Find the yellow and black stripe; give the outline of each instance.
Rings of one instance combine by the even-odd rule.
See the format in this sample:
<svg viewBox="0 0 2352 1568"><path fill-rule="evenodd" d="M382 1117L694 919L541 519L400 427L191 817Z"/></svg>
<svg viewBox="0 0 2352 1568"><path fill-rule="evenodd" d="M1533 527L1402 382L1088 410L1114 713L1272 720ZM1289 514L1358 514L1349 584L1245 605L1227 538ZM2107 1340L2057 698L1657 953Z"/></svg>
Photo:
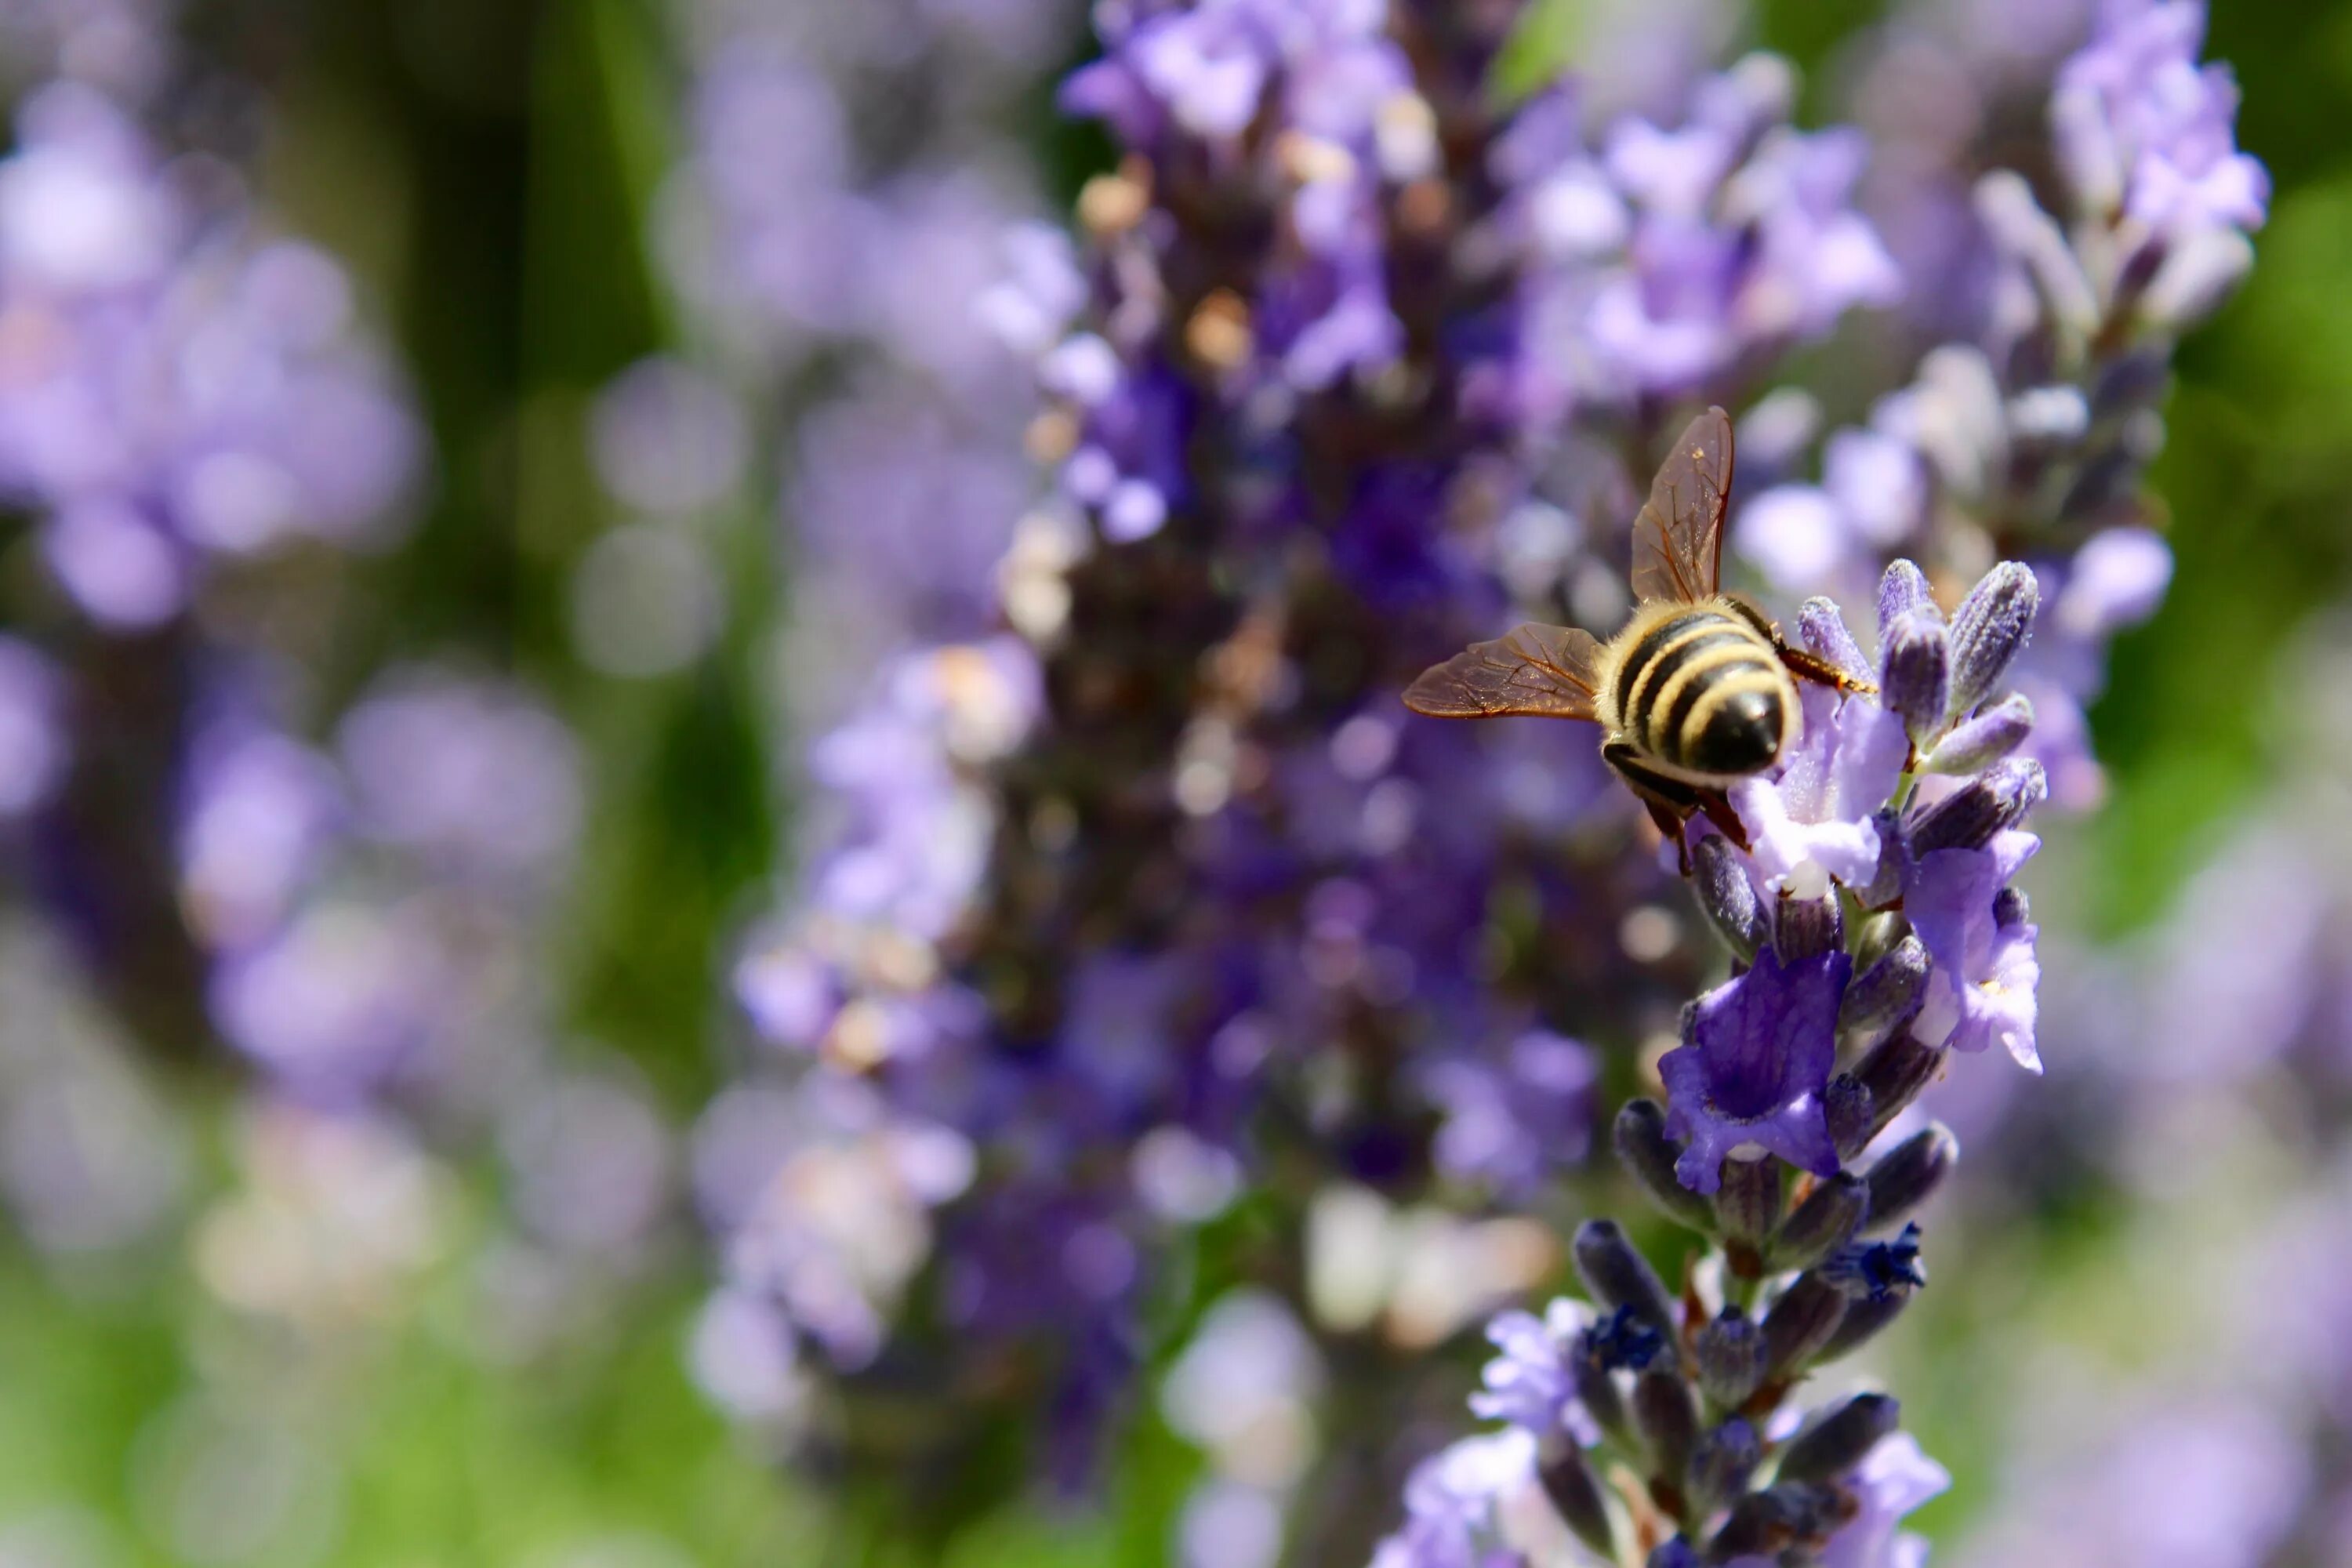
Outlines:
<svg viewBox="0 0 2352 1568"><path fill-rule="evenodd" d="M1792 723L1790 682L1769 641L1746 618L1706 605L1682 605L1664 609L1637 634L1613 671L1612 701L1619 735L1653 758L1684 773L1724 778L1756 772L1774 761Z"/></svg>

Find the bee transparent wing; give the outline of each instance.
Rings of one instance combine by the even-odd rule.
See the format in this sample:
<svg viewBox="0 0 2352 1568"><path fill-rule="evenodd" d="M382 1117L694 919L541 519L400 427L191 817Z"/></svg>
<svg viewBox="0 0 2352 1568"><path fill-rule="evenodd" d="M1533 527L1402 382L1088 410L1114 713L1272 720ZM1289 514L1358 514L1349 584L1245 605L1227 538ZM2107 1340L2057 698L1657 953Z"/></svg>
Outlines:
<svg viewBox="0 0 2352 1568"><path fill-rule="evenodd" d="M1403 695L1406 705L1417 713L1440 718L1475 718L1525 715L1596 721L1600 642L1580 629L1527 624L1499 640L1477 644L1423 674Z"/></svg>
<svg viewBox="0 0 2352 1568"><path fill-rule="evenodd" d="M1732 427L1722 408L1711 407L1687 427L1661 468L1633 529L1631 582L1637 602L1702 600L1717 592L1723 524L1734 467Z"/></svg>

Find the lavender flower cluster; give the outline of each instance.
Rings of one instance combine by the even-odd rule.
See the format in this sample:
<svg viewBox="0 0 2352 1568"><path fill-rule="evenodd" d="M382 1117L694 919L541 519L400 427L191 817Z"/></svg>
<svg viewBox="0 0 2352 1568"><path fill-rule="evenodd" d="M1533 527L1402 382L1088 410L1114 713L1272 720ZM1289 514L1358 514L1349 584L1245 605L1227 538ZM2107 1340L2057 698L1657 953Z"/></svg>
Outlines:
<svg viewBox="0 0 2352 1568"><path fill-rule="evenodd" d="M2031 734L2031 711L2005 688L2039 608L2032 573L2005 564L1981 581L1947 623L1916 565L1897 561L1881 584L1877 661L1867 662L1832 603L1809 600L1799 624L1809 648L1869 691L1808 688L1803 736L1783 764L1730 792L1748 847L1711 830L1693 847L1693 889L1740 970L1685 1010L1682 1042L1657 1063L1666 1101L1633 1100L1615 1122L1618 1157L1667 1215L1706 1237L1711 1247L1677 1300L1611 1221L1589 1222L1572 1250L1594 1305L1559 1300L1544 1321L1507 1312L1489 1328L1501 1351L1472 1407L1507 1430L1467 1440L1424 1464L1406 1494L1411 1521L1374 1558L1380 1568L1434 1568L1467 1562L1555 1561L1541 1540L1562 1527L1607 1562L1748 1563L1795 1550L1853 1564L1897 1562L1895 1521L1944 1484L1895 1425L1895 1402L1869 1393L1805 1416L1788 1401L1807 1376L1883 1332L1924 1279L1916 1213L1952 1171L1958 1143L1939 1124L1906 1131L1906 1112L1949 1058L1997 1044L2037 1071L2035 929L2011 879L2040 845L2021 825L2047 791L2039 764L2014 756ZM1622 1470L1641 1479L1612 1494L1601 1479Z"/></svg>
<svg viewBox="0 0 2352 1568"><path fill-rule="evenodd" d="M901 655L811 761L839 832L737 975L752 1018L797 1058L713 1113L714 1131L766 1106L777 1130L762 1169L766 1194L810 1159L882 1162L889 1226L836 1224L775 1198L712 1197L730 1256L730 1322L765 1301L787 1331L857 1367L891 1348L885 1329L929 1258L925 1306L954 1330L930 1354L984 1364L1023 1344L1077 1345L1047 1385L1082 1429L1118 1391L1135 1347L1099 1331L1139 1300L1163 1235L1216 1215L1256 1175L1295 1161L1311 1183L1528 1197L1589 1147L1596 1065L1584 1039L1658 1031L1699 972L1629 813L1580 737L1538 730L1485 735L1409 725L1394 695L1419 668L1519 605L1542 614L1591 590L1582 521L1618 507L1677 389L1734 386L1892 283L1868 229L1843 204L1853 149L1788 129L1789 72L1759 58L1694 89L1688 124L1616 123L1617 174L1578 132L1570 91L1508 116L1485 90L1504 21L1444 7L1232 5L1104 9L1105 58L1070 79L1065 103L1108 121L1129 151L1078 202L1094 252L1082 266L1059 235L1024 230L982 309L1012 341L1037 349L1045 405L1026 433L1059 481L1015 526L988 596L1001 632ZM1612 315L1629 330L1709 341L1668 385L1585 374L1562 359ZM1620 214L1614 238L1569 245L1558 230L1588 196Z"/></svg>

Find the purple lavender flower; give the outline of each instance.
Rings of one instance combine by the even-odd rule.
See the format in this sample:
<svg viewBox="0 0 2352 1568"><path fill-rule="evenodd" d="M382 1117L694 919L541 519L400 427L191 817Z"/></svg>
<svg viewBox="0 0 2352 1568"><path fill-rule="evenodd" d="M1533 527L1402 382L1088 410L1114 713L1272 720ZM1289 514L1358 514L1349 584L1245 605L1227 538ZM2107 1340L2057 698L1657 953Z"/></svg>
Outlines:
<svg viewBox="0 0 2352 1568"><path fill-rule="evenodd" d="M1906 911L1937 965L1930 979L1927 1005L1916 1026L1923 1041L1972 1053L1998 1041L2029 1071L2042 1070L2035 1036L2037 984L2041 973L2035 950L2036 926L2012 918L2004 921L1999 894L2041 845L2032 834L2011 831L1999 833L1986 848L1945 848L1922 856L1906 883Z"/></svg>
<svg viewBox="0 0 2352 1568"><path fill-rule="evenodd" d="M1508 1545L1506 1531L1511 1506L1531 1496L1534 1487L1536 1445L1525 1432L1515 1430L1462 1440L1423 1463L1413 1473L1404 1492L1408 1521L1399 1531L1383 1542L1372 1558L1371 1568L1505 1568L1524 1559Z"/></svg>
<svg viewBox="0 0 2352 1568"><path fill-rule="evenodd" d="M1658 1068L1669 1094L1669 1135L1689 1140L1676 1171L1685 1184L1703 1193L1716 1191L1721 1160L1754 1146L1821 1175L1834 1173L1839 1163L1827 1130L1822 1100L1834 1061L1837 1012L1852 972L1852 959L1844 952L1829 952L1783 964L1769 947L1760 950L1750 971L1698 1000L1685 1026L1685 1044L1665 1055Z"/></svg>
<svg viewBox="0 0 2352 1568"><path fill-rule="evenodd" d="M1585 1353L1594 1315L1583 1303L1556 1298L1540 1319L1524 1311L1506 1311L1493 1319L1486 1331L1499 1353L1483 1368L1483 1391L1471 1395L1471 1410L1481 1418L1504 1422L1542 1441L1566 1436L1587 1447L1600 1441L1600 1428L1579 1397L1573 1360Z"/></svg>
<svg viewBox="0 0 2352 1568"><path fill-rule="evenodd" d="M380 541L407 485L420 448L417 427L383 368L352 329L349 282L336 263L307 247L257 238L249 214L207 210L159 159L125 114L90 89L58 84L34 96L20 110L20 146L0 167L0 301L23 331L0 399L0 489L44 515L46 556L62 584L89 615L110 626L148 626L175 614L196 586L207 557L252 555L304 534L346 546Z"/></svg>

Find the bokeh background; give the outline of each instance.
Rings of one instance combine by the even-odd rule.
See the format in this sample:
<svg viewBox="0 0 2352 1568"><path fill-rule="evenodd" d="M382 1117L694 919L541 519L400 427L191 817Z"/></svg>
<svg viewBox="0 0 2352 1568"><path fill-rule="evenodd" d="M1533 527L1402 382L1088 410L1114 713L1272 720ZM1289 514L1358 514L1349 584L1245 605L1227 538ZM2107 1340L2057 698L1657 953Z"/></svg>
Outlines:
<svg viewBox="0 0 2352 1568"><path fill-rule="evenodd" d="M922 529L956 508L1010 519L1034 482L1019 401L974 321L1010 219L1065 212L1110 148L1054 111L1055 83L1092 51L1081 7L1042 0L6 0L0 56L19 130L0 211L9 253L139 243L106 203L45 206L35 153L66 142L140 163L60 80L129 108L186 192L187 314L215 333L233 395L207 412L300 475L321 536L259 553L235 542L296 511L220 465L183 479L220 504L224 565L185 590L135 564L85 584L96 618L64 602L29 503L0 531L0 620L50 661L0 720L0 797L16 792L0 948L0 1563L666 1567L693 1563L1140 1564L1173 1561L1187 1501L1234 1445L1346 1418L1344 1365L1307 1372L1288 1319L1230 1318L1220 1354L1198 1354L1197 1310L1150 1338L1146 1388L1087 1487L1037 1483L1008 1448L908 1503L847 1455L793 1436L801 1371L734 1342L709 1309L712 1107L751 1043L727 974L803 840L807 737L854 711L882 654L982 589L1003 540L940 560ZM2033 888L2052 940L2046 1083L1992 1087L1948 1109L1972 1156L1925 1297L1882 1357L1913 1426L1957 1480L1917 1521L1954 1562L2352 1563L2352 1460L2296 1372L2352 1292L2352 963L2345 779L2352 776L2352 5L2217 6L2207 49L2239 73L2242 141L2276 182L2250 282L2180 353L2156 483L2179 566L2160 613L2120 640L2092 721L2106 799L2054 827ZM1706 54L1769 47L1804 70L1804 121L1848 117L1857 60L1890 8L1861 0L1693 9ZM1539 0L1514 68L1570 57L1610 19L1599 0ZM1441 1312L1426 1352L1464 1390L1479 1358L1473 1325ZM11 409L7 447L73 445L73 407ZM2161 1498L2132 1556L2034 1557L2094 1519L2105 1551ZM1293 1381L1238 1440L1219 1414L1269 1365ZM76 714L70 763L17 715L64 689ZM779 58L832 71L832 117L777 85ZM400 1050L410 1064L388 1085L351 1054ZM892 560L891 595L857 576Z"/></svg>

